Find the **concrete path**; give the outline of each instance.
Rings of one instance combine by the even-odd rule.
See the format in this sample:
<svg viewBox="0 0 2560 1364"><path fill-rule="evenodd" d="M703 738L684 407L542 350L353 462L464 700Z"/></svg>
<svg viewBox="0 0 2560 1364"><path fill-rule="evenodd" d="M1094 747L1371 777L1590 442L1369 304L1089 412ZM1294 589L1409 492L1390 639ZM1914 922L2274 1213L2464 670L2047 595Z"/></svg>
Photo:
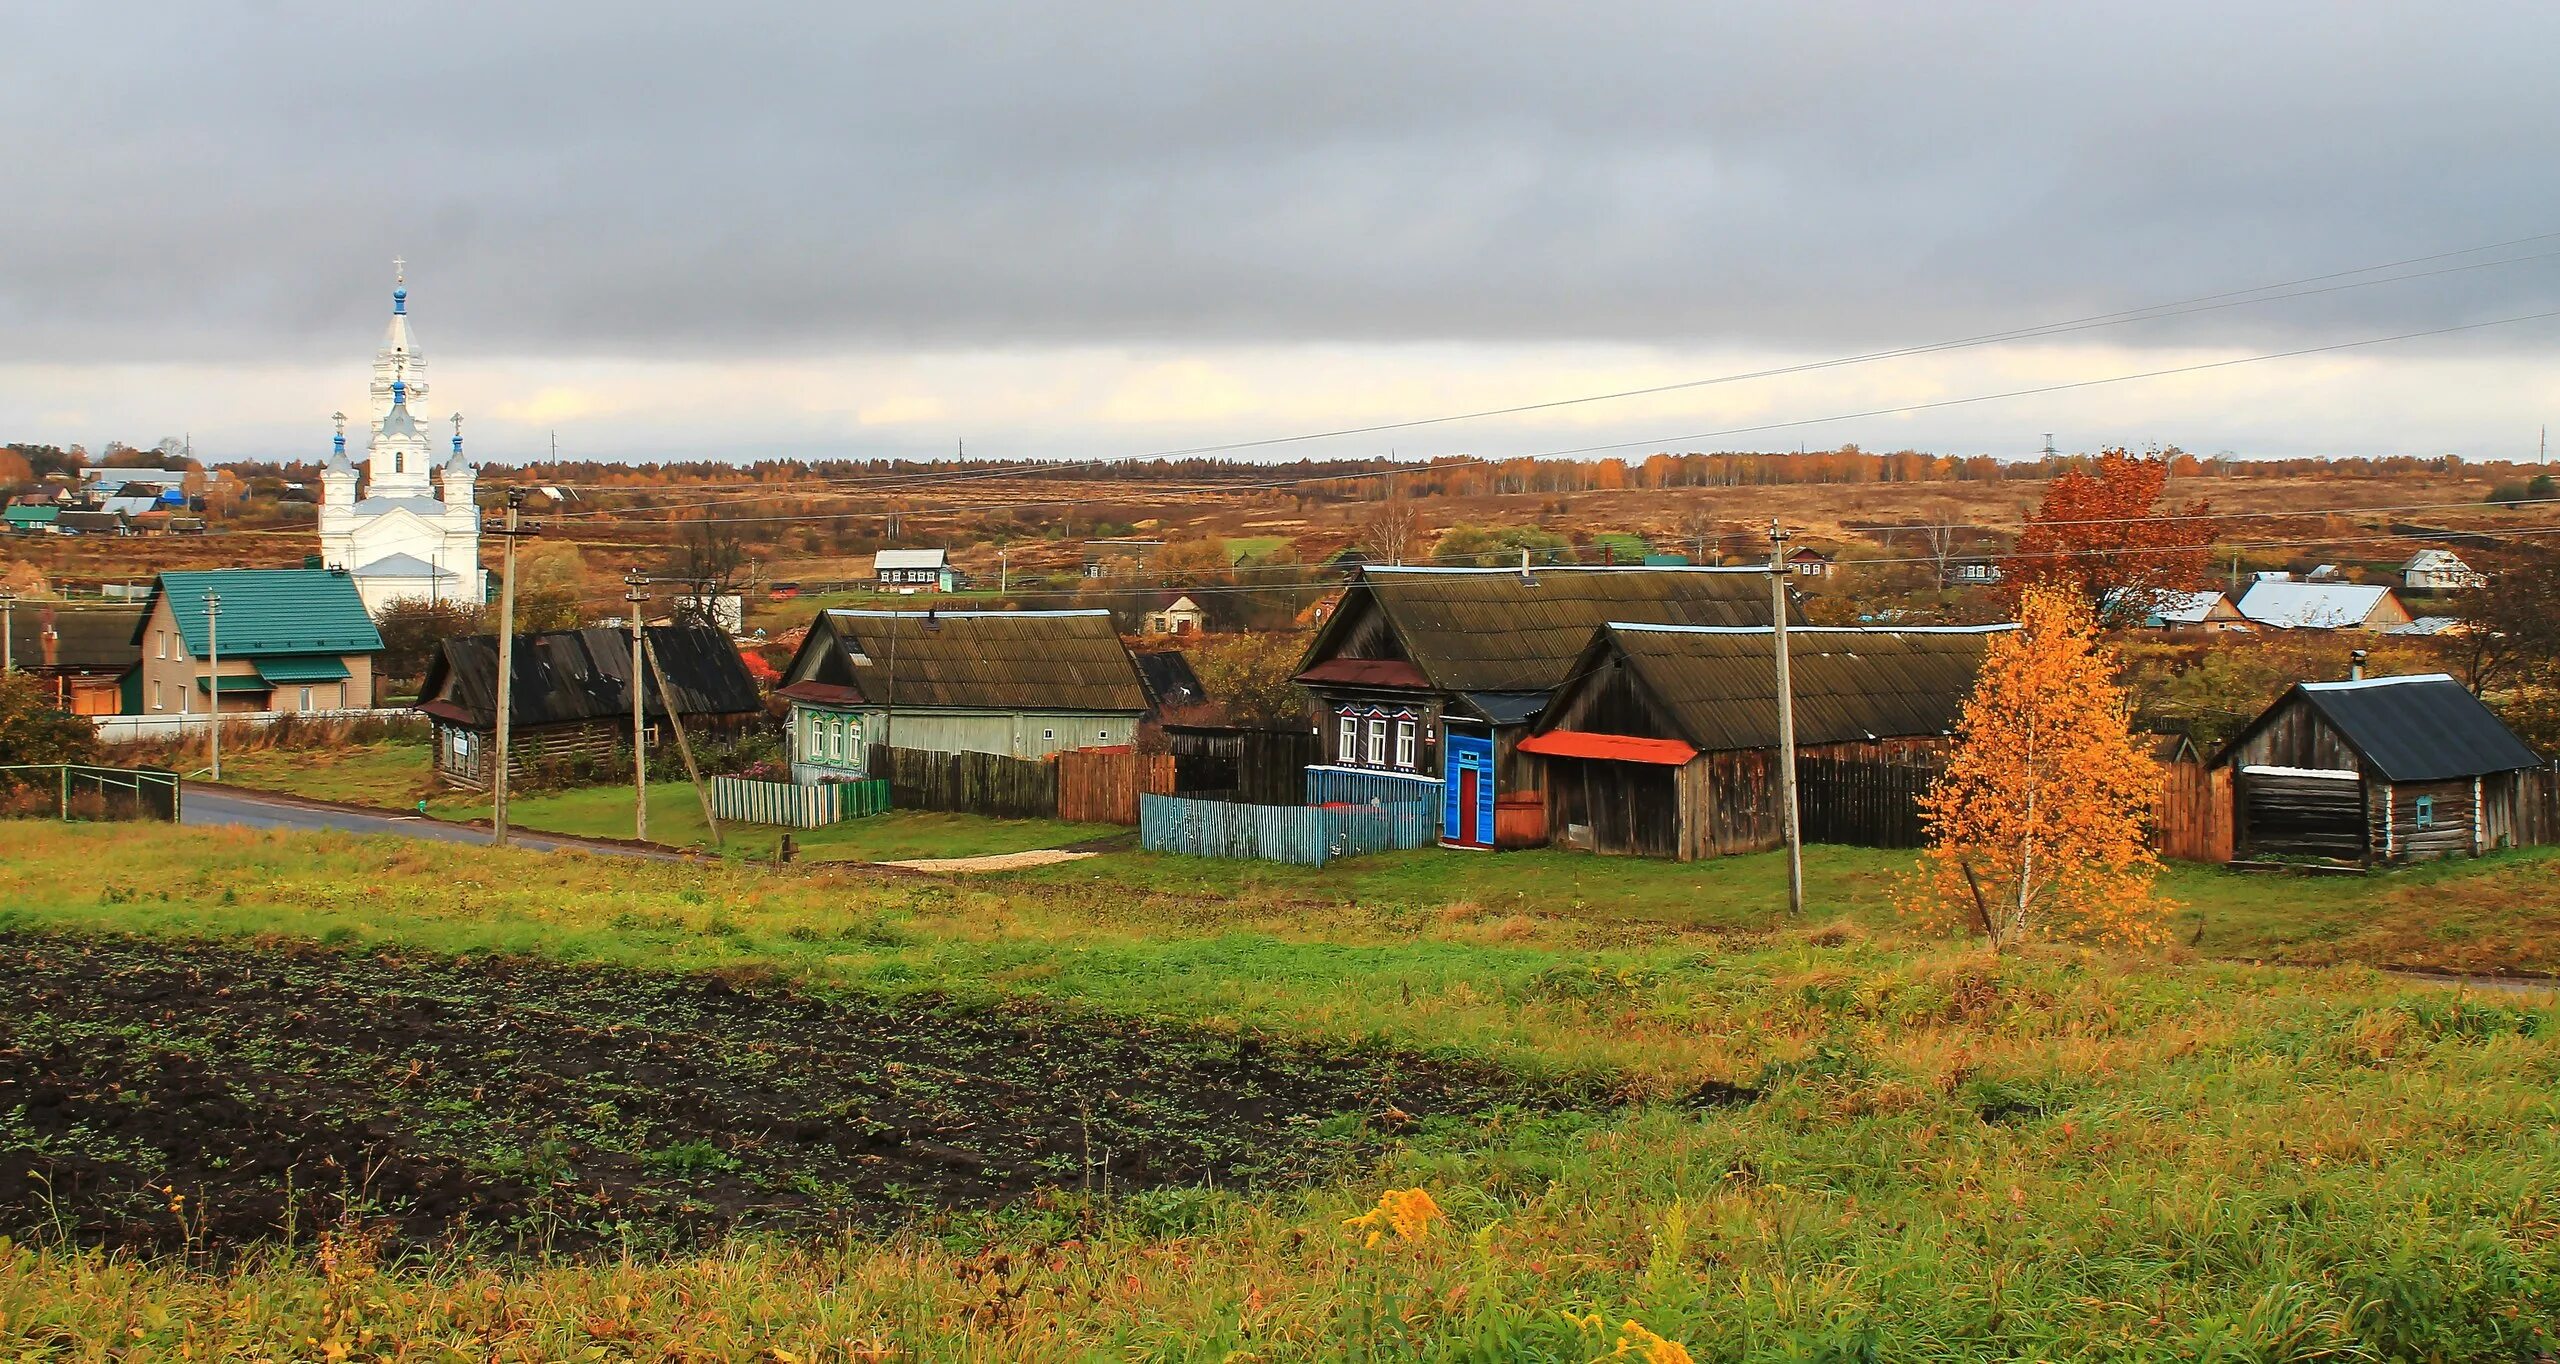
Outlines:
<svg viewBox="0 0 2560 1364"><path fill-rule="evenodd" d="M493 841L492 830L482 826L192 782L182 786L181 823L185 825L343 832L408 837L444 842L486 845ZM517 830L510 833L510 844L542 851L574 851L660 861L688 860L685 854L671 850Z"/></svg>
<svg viewBox="0 0 2560 1364"><path fill-rule="evenodd" d="M1100 855L1097 851L1066 848L1049 848L1010 853L931 859L907 859L868 864L929 873L954 873L1022 869L1078 860Z"/></svg>

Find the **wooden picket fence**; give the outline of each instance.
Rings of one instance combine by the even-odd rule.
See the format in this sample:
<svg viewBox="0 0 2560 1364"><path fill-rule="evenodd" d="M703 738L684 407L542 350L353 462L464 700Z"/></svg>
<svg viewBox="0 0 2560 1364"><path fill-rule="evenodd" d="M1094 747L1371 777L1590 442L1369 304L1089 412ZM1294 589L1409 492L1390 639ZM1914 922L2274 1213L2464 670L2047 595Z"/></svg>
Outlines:
<svg viewBox="0 0 2560 1364"><path fill-rule="evenodd" d="M897 808L957 812L1012 818L1056 818L1059 809L1059 771L1053 763L982 753L948 753L876 746L869 751L872 773L888 782L891 802Z"/></svg>
<svg viewBox="0 0 2560 1364"><path fill-rule="evenodd" d="M712 780L712 803L721 820L808 829L821 828L847 819L881 813L891 807L888 783L875 780L810 784L758 781L729 776L715 776Z"/></svg>
<svg viewBox="0 0 2560 1364"><path fill-rule="evenodd" d="M1134 827L1140 823L1140 797L1146 794L1169 795L1177 789L1177 760L1169 753L1144 754L1124 747L1071 750L1056 756L1056 817L1069 822L1111 824Z"/></svg>

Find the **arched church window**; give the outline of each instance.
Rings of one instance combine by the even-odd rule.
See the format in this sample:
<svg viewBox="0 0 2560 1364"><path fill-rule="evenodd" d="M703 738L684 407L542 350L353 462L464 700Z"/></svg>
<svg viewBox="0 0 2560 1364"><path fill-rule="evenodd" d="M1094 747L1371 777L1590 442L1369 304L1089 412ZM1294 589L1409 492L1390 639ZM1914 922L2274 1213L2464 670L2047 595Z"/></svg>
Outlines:
<svg viewBox="0 0 2560 1364"><path fill-rule="evenodd" d="M404 472L405 458L404 454L395 451L394 458L394 473Z"/></svg>

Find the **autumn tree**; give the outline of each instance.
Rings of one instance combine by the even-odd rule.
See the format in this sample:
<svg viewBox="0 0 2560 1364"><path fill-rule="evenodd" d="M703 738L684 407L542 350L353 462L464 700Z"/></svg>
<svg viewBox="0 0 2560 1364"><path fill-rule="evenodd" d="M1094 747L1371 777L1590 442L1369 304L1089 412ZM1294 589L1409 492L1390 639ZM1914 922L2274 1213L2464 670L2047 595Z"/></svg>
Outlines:
<svg viewBox="0 0 2560 1364"><path fill-rule="evenodd" d="M1362 518L1355 532L1354 544L1371 564L1402 565L1419 549L1425 531L1419 506L1399 492L1380 503Z"/></svg>
<svg viewBox="0 0 2560 1364"><path fill-rule="evenodd" d="M388 602L374 618L385 648L377 661L377 669L386 680L402 686L416 686L447 640L485 633L490 629L483 612L461 603L420 597Z"/></svg>
<svg viewBox="0 0 2560 1364"><path fill-rule="evenodd" d="M97 763L101 744L92 721L60 710L35 676L22 670L0 674L0 764Z"/></svg>
<svg viewBox="0 0 2560 1364"><path fill-rule="evenodd" d="M2052 481L2019 538L2007 577L2013 588L2058 587L2077 595L2105 625L2141 620L2170 593L2194 589L2206 579L2213 531L2206 502L2174 509L2165 502L2174 449L2163 455L2141 456L2110 447L2088 468L2067 470Z"/></svg>
<svg viewBox="0 0 2560 1364"><path fill-rule="evenodd" d="M1210 703L1220 708L1227 724L1280 728L1306 725L1310 710L1309 696L1292 680L1301 666L1304 636L1279 633L1256 633L1222 637L1186 652Z"/></svg>
<svg viewBox="0 0 2560 1364"><path fill-rule="evenodd" d="M2064 587L2038 586L2023 593L2019 629L1992 637L1978 683L1963 710L1947 772L1920 804L1930 843L1905 897L1907 911L1945 928L1971 926L1999 949L2032 938L2093 938L2138 945L2159 940L2170 906L2150 894L2158 863L2148 847L2143 824L2161 784L2161 768L2132 738L2114 661L2096 636L2096 621L2083 599Z"/></svg>

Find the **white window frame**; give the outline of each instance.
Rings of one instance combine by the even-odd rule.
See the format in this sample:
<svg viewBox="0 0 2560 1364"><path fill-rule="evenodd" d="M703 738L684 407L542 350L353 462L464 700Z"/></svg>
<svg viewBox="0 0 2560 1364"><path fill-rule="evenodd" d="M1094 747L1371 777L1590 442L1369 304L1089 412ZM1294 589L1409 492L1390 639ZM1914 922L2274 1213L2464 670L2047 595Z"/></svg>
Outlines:
<svg viewBox="0 0 2560 1364"><path fill-rule="evenodd" d="M308 713L314 709L313 705L314 691L311 686L301 686L299 690L299 708L301 712Z"/></svg>
<svg viewBox="0 0 2560 1364"><path fill-rule="evenodd" d="M1394 743L1394 761L1397 769L1405 771L1415 771L1418 758L1418 727L1416 721L1410 718L1401 718L1396 721Z"/></svg>
<svg viewBox="0 0 2560 1364"><path fill-rule="evenodd" d="M1364 751L1365 765L1380 768L1385 767L1388 748L1388 721L1382 717L1372 717L1367 721Z"/></svg>
<svg viewBox="0 0 2560 1364"><path fill-rule="evenodd" d="M152 685L152 708L156 711L165 711L165 698L162 681L155 680Z"/></svg>
<svg viewBox="0 0 2560 1364"><path fill-rule="evenodd" d="M1360 746L1360 727L1358 717L1349 711L1340 713L1337 734L1337 762L1342 765L1357 764Z"/></svg>

